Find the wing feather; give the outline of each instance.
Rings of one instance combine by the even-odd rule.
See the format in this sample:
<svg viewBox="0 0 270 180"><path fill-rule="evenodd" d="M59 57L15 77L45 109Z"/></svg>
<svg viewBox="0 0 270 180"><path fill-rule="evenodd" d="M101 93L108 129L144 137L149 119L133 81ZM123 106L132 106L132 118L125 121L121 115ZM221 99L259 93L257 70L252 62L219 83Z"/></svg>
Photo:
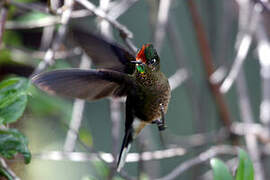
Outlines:
<svg viewBox="0 0 270 180"><path fill-rule="evenodd" d="M103 68L105 69L109 69L120 72L131 74L134 72L135 66L134 64L130 63L130 61L134 61L135 59L133 55L132 56L130 52L114 42L110 41L105 38L101 36L96 35L92 33L86 32L80 29L76 28L72 29L72 36L75 41L79 44L86 53L89 57L90 56L97 69Z"/></svg>
<svg viewBox="0 0 270 180"><path fill-rule="evenodd" d="M95 100L106 97L111 96L118 97L127 95L127 92L130 87L133 86L133 82L130 76L123 73L110 70L93 70L71 69L64 69L62 70L57 70L36 75L32 78L32 82L38 87L43 90L51 94L55 94L59 95L90 100Z"/></svg>

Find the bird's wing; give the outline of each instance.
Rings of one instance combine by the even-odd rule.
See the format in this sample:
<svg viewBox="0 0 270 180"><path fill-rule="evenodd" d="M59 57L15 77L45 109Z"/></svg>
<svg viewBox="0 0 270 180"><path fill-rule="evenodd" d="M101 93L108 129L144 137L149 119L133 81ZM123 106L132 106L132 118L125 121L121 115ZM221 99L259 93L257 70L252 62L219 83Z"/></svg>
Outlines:
<svg viewBox="0 0 270 180"><path fill-rule="evenodd" d="M32 78L32 82L38 87L43 90L51 94L55 94L59 95L90 100L96 100L104 97L111 96L118 97L126 95L128 88L133 87L133 82L130 76L123 73L110 70L93 70L71 69L65 69L61 70L57 70L36 75Z"/></svg>
<svg viewBox="0 0 270 180"><path fill-rule="evenodd" d="M92 33L86 32L80 29L76 28L72 29L72 36L75 41L79 44L86 53L89 57L90 56L94 64L97 68L98 69L103 68L125 73L131 74L134 72L135 66L134 64L130 63L130 61L134 61L136 59L128 51L119 45L114 42L110 41L105 38L101 36L96 35Z"/></svg>

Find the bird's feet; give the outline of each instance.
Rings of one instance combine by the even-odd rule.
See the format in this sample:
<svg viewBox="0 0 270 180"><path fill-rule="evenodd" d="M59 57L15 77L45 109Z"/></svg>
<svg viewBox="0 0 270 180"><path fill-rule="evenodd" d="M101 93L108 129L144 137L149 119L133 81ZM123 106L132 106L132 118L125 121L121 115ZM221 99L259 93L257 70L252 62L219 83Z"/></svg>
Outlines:
<svg viewBox="0 0 270 180"><path fill-rule="evenodd" d="M165 122L161 120L156 120L151 122L153 123L151 124L157 124L157 126L160 132L161 131L162 131L166 129L167 127L165 124Z"/></svg>

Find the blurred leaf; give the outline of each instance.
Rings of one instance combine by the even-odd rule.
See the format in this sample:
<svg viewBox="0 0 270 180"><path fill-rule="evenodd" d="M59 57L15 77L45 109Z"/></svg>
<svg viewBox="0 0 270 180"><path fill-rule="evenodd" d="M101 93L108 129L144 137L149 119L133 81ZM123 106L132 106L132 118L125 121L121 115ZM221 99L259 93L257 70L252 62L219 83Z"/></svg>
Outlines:
<svg viewBox="0 0 270 180"><path fill-rule="evenodd" d="M30 84L28 80L24 78L11 78L6 80L5 80L0 83L0 112L1 122L4 123L10 123L14 122L20 117L21 117L25 109L27 102L27 95L28 89Z"/></svg>
<svg viewBox="0 0 270 180"><path fill-rule="evenodd" d="M212 158L210 162L211 165L213 170L214 180L233 180L233 177L227 167L224 163L224 162L216 158Z"/></svg>
<svg viewBox="0 0 270 180"><path fill-rule="evenodd" d="M253 180L254 178L254 171L253 164L248 155L244 150L240 149L238 152L238 157L239 161L236 176L236 180Z"/></svg>
<svg viewBox="0 0 270 180"><path fill-rule="evenodd" d="M149 176L146 175L148 174L142 173L140 175L140 180L149 180L150 179Z"/></svg>
<svg viewBox="0 0 270 180"><path fill-rule="evenodd" d="M44 18L50 17L51 16L37 11L32 11L23 15L18 18L17 19L16 21L24 22L33 21L38 21Z"/></svg>
<svg viewBox="0 0 270 180"><path fill-rule="evenodd" d="M79 135L80 140L86 145L90 147L93 145L93 141L92 136L89 130L82 128L80 128Z"/></svg>
<svg viewBox="0 0 270 180"><path fill-rule="evenodd" d="M10 173L0 166L0 180L2 176L3 177L4 177L8 179L9 180L13 180L13 178L11 174Z"/></svg>
<svg viewBox="0 0 270 180"><path fill-rule="evenodd" d="M8 45L14 46L18 46L22 45L22 40L18 33L14 31L8 30L4 32L3 38L3 42Z"/></svg>
<svg viewBox="0 0 270 180"><path fill-rule="evenodd" d="M99 161L94 161L93 163L99 176L103 177L101 178L103 179L107 179L107 178L109 174L109 168L103 163L105 162Z"/></svg>
<svg viewBox="0 0 270 180"><path fill-rule="evenodd" d="M14 157L17 153L21 153L24 157L25 163L27 164L29 163L31 159L31 155L29 150L27 146L28 146L28 141L25 136L15 129L4 129L0 130L0 154L6 158L10 159Z"/></svg>
<svg viewBox="0 0 270 180"><path fill-rule="evenodd" d="M1 49L0 52L0 65L6 63L10 62L11 60L12 62L12 58L9 50L5 49Z"/></svg>

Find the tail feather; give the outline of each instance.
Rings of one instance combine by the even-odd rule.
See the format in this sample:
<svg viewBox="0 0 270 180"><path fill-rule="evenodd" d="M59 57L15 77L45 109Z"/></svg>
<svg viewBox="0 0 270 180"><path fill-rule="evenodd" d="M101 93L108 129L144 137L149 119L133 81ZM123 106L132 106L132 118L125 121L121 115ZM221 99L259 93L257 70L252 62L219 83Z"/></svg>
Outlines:
<svg viewBox="0 0 270 180"><path fill-rule="evenodd" d="M123 167L125 163L127 155L131 147L131 144L133 140L132 133L132 129L131 129L127 131L124 137L124 138L121 149L119 156L118 162L117 165L117 172L121 172L120 171Z"/></svg>

